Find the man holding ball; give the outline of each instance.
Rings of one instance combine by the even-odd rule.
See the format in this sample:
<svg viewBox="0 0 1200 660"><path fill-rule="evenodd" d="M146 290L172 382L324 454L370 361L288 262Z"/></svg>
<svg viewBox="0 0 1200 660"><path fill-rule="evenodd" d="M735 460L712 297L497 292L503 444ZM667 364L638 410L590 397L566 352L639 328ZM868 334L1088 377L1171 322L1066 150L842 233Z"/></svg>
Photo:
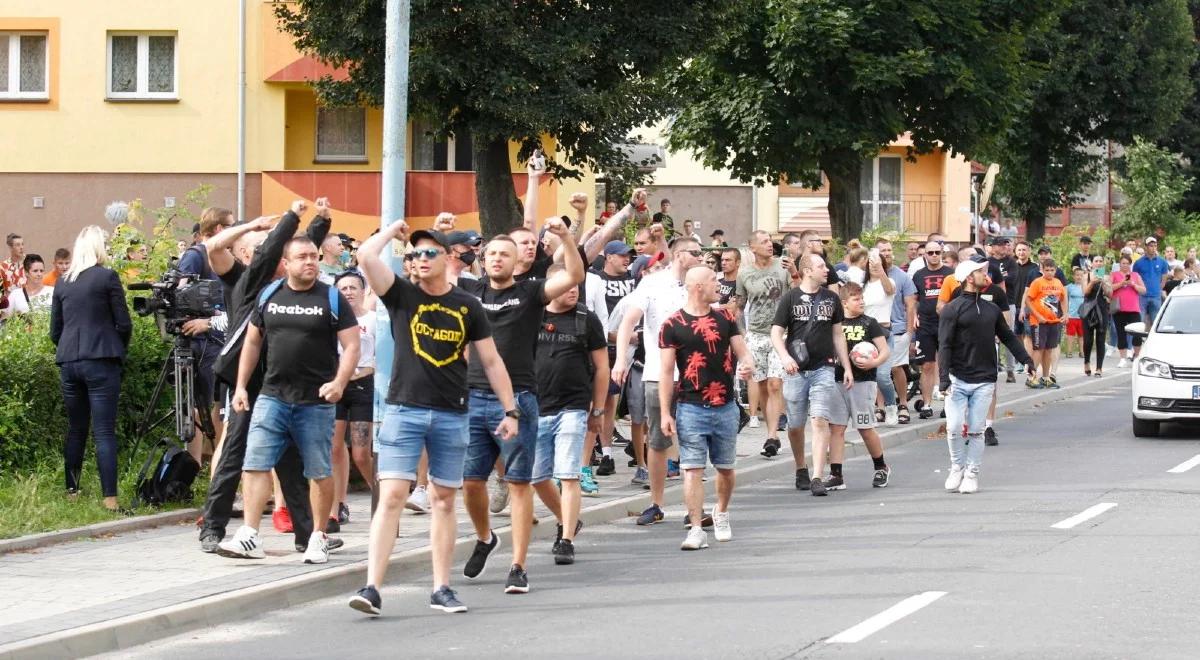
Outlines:
<svg viewBox="0 0 1200 660"><path fill-rule="evenodd" d="M823 481L827 491L846 489L842 474L845 446L845 429L852 424L862 438L874 463L873 487L882 488L888 485L890 469L884 460L881 439L875 429L874 406L877 392L876 369L891 362L886 339L886 332L874 318L866 314L862 287L854 282L841 286L839 293L845 313L841 326L847 346L851 347L849 355L854 384L850 389L839 388L831 403L830 418L831 441L829 450L830 476ZM837 365L835 379L842 379L843 366Z"/></svg>

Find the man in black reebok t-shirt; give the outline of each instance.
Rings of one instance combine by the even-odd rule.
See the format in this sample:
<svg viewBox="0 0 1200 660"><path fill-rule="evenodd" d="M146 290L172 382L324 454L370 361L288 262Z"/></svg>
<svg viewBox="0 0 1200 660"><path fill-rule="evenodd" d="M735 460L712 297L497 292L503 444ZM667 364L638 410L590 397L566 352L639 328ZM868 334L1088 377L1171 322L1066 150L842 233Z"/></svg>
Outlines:
<svg viewBox="0 0 1200 660"><path fill-rule="evenodd" d="M920 376L921 406L919 413L921 420L933 417L932 398L937 376L938 320L937 305L944 279L953 274L953 270L942 263L943 244L931 240L926 246L925 255L925 265L911 274L917 293L917 312L918 324L915 334L915 347L914 361L920 366L921 372Z"/></svg>
<svg viewBox="0 0 1200 660"><path fill-rule="evenodd" d="M501 235L494 238L484 247L484 275L480 280L458 282L460 287L480 300L490 322L498 351L508 372L516 398L516 407L512 409L501 406L473 352L468 370L470 438L464 470L464 502L473 522L478 538L474 552L464 567L464 575L473 579L481 573L497 541L490 528L487 483L498 457L504 462L504 479L509 485L513 531L513 559L505 589L506 593L524 593L528 591L528 580L524 568L533 518L531 485L537 433L538 407L534 356L545 305L584 280L583 258L575 248L562 250L565 269L544 280L516 281L514 273L519 255L516 244L510 237ZM511 441L501 442L491 430L506 417L518 419L518 432ZM571 240L568 229L560 218L549 218L543 226L565 243Z"/></svg>
<svg viewBox="0 0 1200 660"><path fill-rule="evenodd" d="M221 542L217 552L226 557L261 558L265 556L258 533L262 512L272 490L270 474L288 445L295 444L303 460L305 476L312 481L314 526L304 557L304 563L319 564L328 562L328 542L325 529L334 494L331 467L332 436L335 406L356 368L359 355L359 333L353 311L343 296L319 280L318 249L308 236L292 238L285 247L283 262L287 277L258 300L245 331L232 407L241 413L251 409L247 386L258 365L264 343L269 345L262 389L254 403L243 466L244 524L231 539ZM337 349L339 343L343 352L339 359Z"/></svg>
<svg viewBox="0 0 1200 660"><path fill-rule="evenodd" d="M468 440L466 351L469 344L476 362L506 411L515 408L510 381L492 339L490 326L478 300L447 281L446 272L450 243L441 232L419 230L410 235L416 284L396 275L379 253L408 231L404 221L397 221L362 244L358 252L360 266L389 315L395 350L382 427L379 433L377 467L379 506L374 515L368 552L367 585L349 600L350 607L368 614L379 615L381 604L379 590L388 567L398 525L423 450L428 456L429 480L434 502L430 538L433 568L433 589L429 606L447 612L467 611L448 584L457 525L454 502L461 483ZM516 419L504 418L493 431L505 441L517 433Z"/></svg>

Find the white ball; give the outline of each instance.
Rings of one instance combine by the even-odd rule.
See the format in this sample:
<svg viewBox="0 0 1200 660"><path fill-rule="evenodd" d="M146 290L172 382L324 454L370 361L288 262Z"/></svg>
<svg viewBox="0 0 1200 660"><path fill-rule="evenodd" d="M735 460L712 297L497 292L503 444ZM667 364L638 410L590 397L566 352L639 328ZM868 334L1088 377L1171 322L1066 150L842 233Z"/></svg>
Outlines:
<svg viewBox="0 0 1200 660"><path fill-rule="evenodd" d="M873 343L864 341L855 344L851 350L851 354L859 356L864 359L871 360L875 359L879 353L878 349Z"/></svg>

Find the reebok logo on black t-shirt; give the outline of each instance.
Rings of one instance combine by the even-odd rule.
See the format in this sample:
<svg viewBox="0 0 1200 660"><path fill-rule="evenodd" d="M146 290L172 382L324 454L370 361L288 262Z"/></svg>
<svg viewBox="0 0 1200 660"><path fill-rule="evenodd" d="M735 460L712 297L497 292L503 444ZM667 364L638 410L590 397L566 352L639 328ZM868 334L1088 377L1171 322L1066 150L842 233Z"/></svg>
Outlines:
<svg viewBox="0 0 1200 660"><path fill-rule="evenodd" d="M315 316L324 314L324 309L319 306L315 306L305 307L297 305L280 305L272 302L267 305L266 312L270 314L300 315L298 316L310 315Z"/></svg>

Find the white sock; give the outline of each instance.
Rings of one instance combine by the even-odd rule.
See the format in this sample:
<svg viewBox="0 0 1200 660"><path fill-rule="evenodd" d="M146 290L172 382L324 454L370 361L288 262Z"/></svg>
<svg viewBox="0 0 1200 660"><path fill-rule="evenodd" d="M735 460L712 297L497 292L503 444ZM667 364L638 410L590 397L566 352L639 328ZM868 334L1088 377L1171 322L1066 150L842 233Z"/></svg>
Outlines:
<svg viewBox="0 0 1200 660"><path fill-rule="evenodd" d="M993 424L994 424L994 420L990 419L986 419L985 422L985 428L992 428Z"/></svg>
<svg viewBox="0 0 1200 660"><path fill-rule="evenodd" d="M602 456L607 457L612 457L612 449L613 448L609 447L601 446Z"/></svg>

